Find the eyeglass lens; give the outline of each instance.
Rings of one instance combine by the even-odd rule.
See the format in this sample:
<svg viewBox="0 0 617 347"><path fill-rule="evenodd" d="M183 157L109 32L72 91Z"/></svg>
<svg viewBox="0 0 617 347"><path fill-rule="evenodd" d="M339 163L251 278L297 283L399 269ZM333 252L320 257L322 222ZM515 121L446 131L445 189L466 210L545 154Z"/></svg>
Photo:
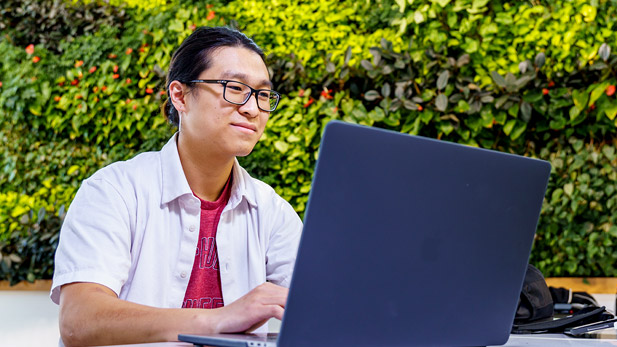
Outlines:
<svg viewBox="0 0 617 347"><path fill-rule="evenodd" d="M226 84L225 95L224 93L225 99L229 102L237 104L244 104L248 100L251 95L251 90L248 86L238 82L228 81ZM279 97L278 94L272 91L264 90L259 90L257 93L257 100L258 106L262 109L270 111L275 109L277 105Z"/></svg>

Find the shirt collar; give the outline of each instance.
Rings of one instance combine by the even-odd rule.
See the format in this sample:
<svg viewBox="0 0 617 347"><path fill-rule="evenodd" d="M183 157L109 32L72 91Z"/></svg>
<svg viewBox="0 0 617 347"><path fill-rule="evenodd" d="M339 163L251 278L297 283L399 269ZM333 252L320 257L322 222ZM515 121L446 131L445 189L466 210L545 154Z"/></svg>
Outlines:
<svg viewBox="0 0 617 347"><path fill-rule="evenodd" d="M161 150L162 190L162 203L166 204L184 195L194 196L185 175L180 161L177 144L177 131ZM228 204L231 208L235 208L244 198L251 206L256 206L256 194L254 185L250 184L251 177L239 164L236 158L232 169L233 177L233 181L230 198Z"/></svg>

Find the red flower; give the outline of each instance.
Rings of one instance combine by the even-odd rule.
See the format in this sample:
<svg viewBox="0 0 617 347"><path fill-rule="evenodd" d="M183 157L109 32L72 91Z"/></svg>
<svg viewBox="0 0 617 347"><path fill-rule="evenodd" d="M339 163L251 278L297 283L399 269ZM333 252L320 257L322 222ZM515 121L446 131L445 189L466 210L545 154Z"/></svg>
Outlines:
<svg viewBox="0 0 617 347"><path fill-rule="evenodd" d="M126 99L125 103L128 104L129 104L133 101L130 99Z"/></svg>
<svg viewBox="0 0 617 347"><path fill-rule="evenodd" d="M215 5L211 4L209 4L205 6L207 7L205 8L209 9L213 7Z"/></svg>
<svg viewBox="0 0 617 347"><path fill-rule="evenodd" d="M27 46L25 50L28 55L32 55L34 52L34 46L35 45L31 44Z"/></svg>
<svg viewBox="0 0 617 347"><path fill-rule="evenodd" d="M119 67L116 65L114 65L113 70L114 73L117 73Z"/></svg>
<svg viewBox="0 0 617 347"><path fill-rule="evenodd" d="M311 97L307 103L305 103L303 107L306 108L310 106L315 100Z"/></svg>
<svg viewBox="0 0 617 347"><path fill-rule="evenodd" d="M145 53L145 49L143 46L139 48L139 52L143 53L144 51Z"/></svg>
<svg viewBox="0 0 617 347"><path fill-rule="evenodd" d="M77 99L81 99L84 97L80 94L78 94L78 96L77 94L75 98Z"/></svg>
<svg viewBox="0 0 617 347"><path fill-rule="evenodd" d="M215 11L211 11L213 10L209 11L209 12L206 18L207 20L211 20L215 18Z"/></svg>
<svg viewBox="0 0 617 347"><path fill-rule="evenodd" d="M98 92L99 89L98 86L94 86L93 88L93 92L95 93Z"/></svg>
<svg viewBox="0 0 617 347"><path fill-rule="evenodd" d="M77 62L76 60L75 66L76 68L80 67L84 64L83 60L78 60Z"/></svg>
<svg viewBox="0 0 617 347"><path fill-rule="evenodd" d="M106 86L102 86L101 89L103 92L107 90L107 87Z"/></svg>
<svg viewBox="0 0 617 347"><path fill-rule="evenodd" d="M127 83L125 84L130 84L131 83L131 79L129 78L127 78L125 82Z"/></svg>
<svg viewBox="0 0 617 347"><path fill-rule="evenodd" d="M131 48L127 48L125 52L128 56L129 55L133 52L133 49Z"/></svg>
<svg viewBox="0 0 617 347"><path fill-rule="evenodd" d="M545 95L549 94L549 90L547 88L543 88L542 91L543 95Z"/></svg>
<svg viewBox="0 0 617 347"><path fill-rule="evenodd" d="M554 81L549 81L548 86L549 87L554 87L555 85Z"/></svg>
<svg viewBox="0 0 617 347"><path fill-rule="evenodd" d="M109 59L113 59L117 57L117 55L113 53L110 53L108 56Z"/></svg>
<svg viewBox="0 0 617 347"><path fill-rule="evenodd" d="M615 85L609 85L606 89L606 94L607 96L611 96L615 94L616 89Z"/></svg>
<svg viewBox="0 0 617 347"><path fill-rule="evenodd" d="M0 80L0 89L2 86L2 82Z"/></svg>
<svg viewBox="0 0 617 347"><path fill-rule="evenodd" d="M75 86L80 82L76 79L75 78L72 82L71 80L71 85Z"/></svg>
<svg viewBox="0 0 617 347"><path fill-rule="evenodd" d="M591 110L594 110L596 108L595 104L592 104L590 107Z"/></svg>
<svg viewBox="0 0 617 347"><path fill-rule="evenodd" d="M142 32L144 33L142 34L148 34L148 30L146 29L145 28Z"/></svg>
<svg viewBox="0 0 617 347"><path fill-rule="evenodd" d="M153 93L153 89L151 88L147 88L146 91L147 94L152 94Z"/></svg>
<svg viewBox="0 0 617 347"><path fill-rule="evenodd" d="M93 73L98 69L96 68L98 67L94 66L89 69L89 73Z"/></svg>
<svg viewBox="0 0 617 347"><path fill-rule="evenodd" d="M333 99L332 95L329 94L333 91L330 88L329 90L325 90L321 92L321 96L325 98L326 99Z"/></svg>
<svg viewBox="0 0 617 347"><path fill-rule="evenodd" d="M298 96L301 97L303 97L305 92L305 91L304 89L300 89L299 92Z"/></svg>
<svg viewBox="0 0 617 347"><path fill-rule="evenodd" d="M192 24L188 27L192 30L190 31L194 31L196 29L196 25L194 24Z"/></svg>
<svg viewBox="0 0 617 347"><path fill-rule="evenodd" d="M418 111L423 111L423 107L421 105L417 105L418 109Z"/></svg>
<svg viewBox="0 0 617 347"><path fill-rule="evenodd" d="M165 95L166 93L167 92L163 90L158 93L161 95ZM0 85L1 87L1 83Z"/></svg>
<svg viewBox="0 0 617 347"><path fill-rule="evenodd" d="M41 59L37 56L34 56L32 59L33 63L38 63L40 60Z"/></svg>
<svg viewBox="0 0 617 347"><path fill-rule="evenodd" d="M119 78L121 76L118 74L113 74L112 78L115 79Z"/></svg>
<svg viewBox="0 0 617 347"><path fill-rule="evenodd" d="M138 106L136 104L134 105L133 106L133 110L136 110Z"/></svg>
<svg viewBox="0 0 617 347"><path fill-rule="evenodd" d="M63 86L64 85L64 81L62 81L58 83L59 86Z"/></svg>
<svg viewBox="0 0 617 347"><path fill-rule="evenodd" d="M55 96L54 99L55 102L59 102L61 99L61 97L59 96Z"/></svg>

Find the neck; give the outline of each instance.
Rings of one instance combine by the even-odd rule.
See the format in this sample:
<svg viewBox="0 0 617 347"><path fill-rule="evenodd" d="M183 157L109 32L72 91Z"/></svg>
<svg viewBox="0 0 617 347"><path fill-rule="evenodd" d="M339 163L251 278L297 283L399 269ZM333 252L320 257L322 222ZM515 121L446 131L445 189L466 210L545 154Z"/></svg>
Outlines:
<svg viewBox="0 0 617 347"><path fill-rule="evenodd" d="M228 179L231 174L235 158L222 158L207 154L207 150L198 152L189 150L187 144L182 145L181 136L178 140L178 150L183 170L189 185L195 195L206 201L215 201L219 198Z"/></svg>

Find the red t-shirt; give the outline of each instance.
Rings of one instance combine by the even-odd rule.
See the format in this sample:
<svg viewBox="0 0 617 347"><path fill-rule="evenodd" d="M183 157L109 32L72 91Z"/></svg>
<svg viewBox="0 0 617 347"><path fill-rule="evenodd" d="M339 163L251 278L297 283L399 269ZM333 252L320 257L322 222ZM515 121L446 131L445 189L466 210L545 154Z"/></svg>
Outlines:
<svg viewBox="0 0 617 347"><path fill-rule="evenodd" d="M219 265L216 244L216 233L221 214L229 199L232 179L230 178L226 184L220 197L214 202L205 201L201 199L201 210L199 235L194 263L182 306L184 308L216 308L224 306L221 285Z"/></svg>

